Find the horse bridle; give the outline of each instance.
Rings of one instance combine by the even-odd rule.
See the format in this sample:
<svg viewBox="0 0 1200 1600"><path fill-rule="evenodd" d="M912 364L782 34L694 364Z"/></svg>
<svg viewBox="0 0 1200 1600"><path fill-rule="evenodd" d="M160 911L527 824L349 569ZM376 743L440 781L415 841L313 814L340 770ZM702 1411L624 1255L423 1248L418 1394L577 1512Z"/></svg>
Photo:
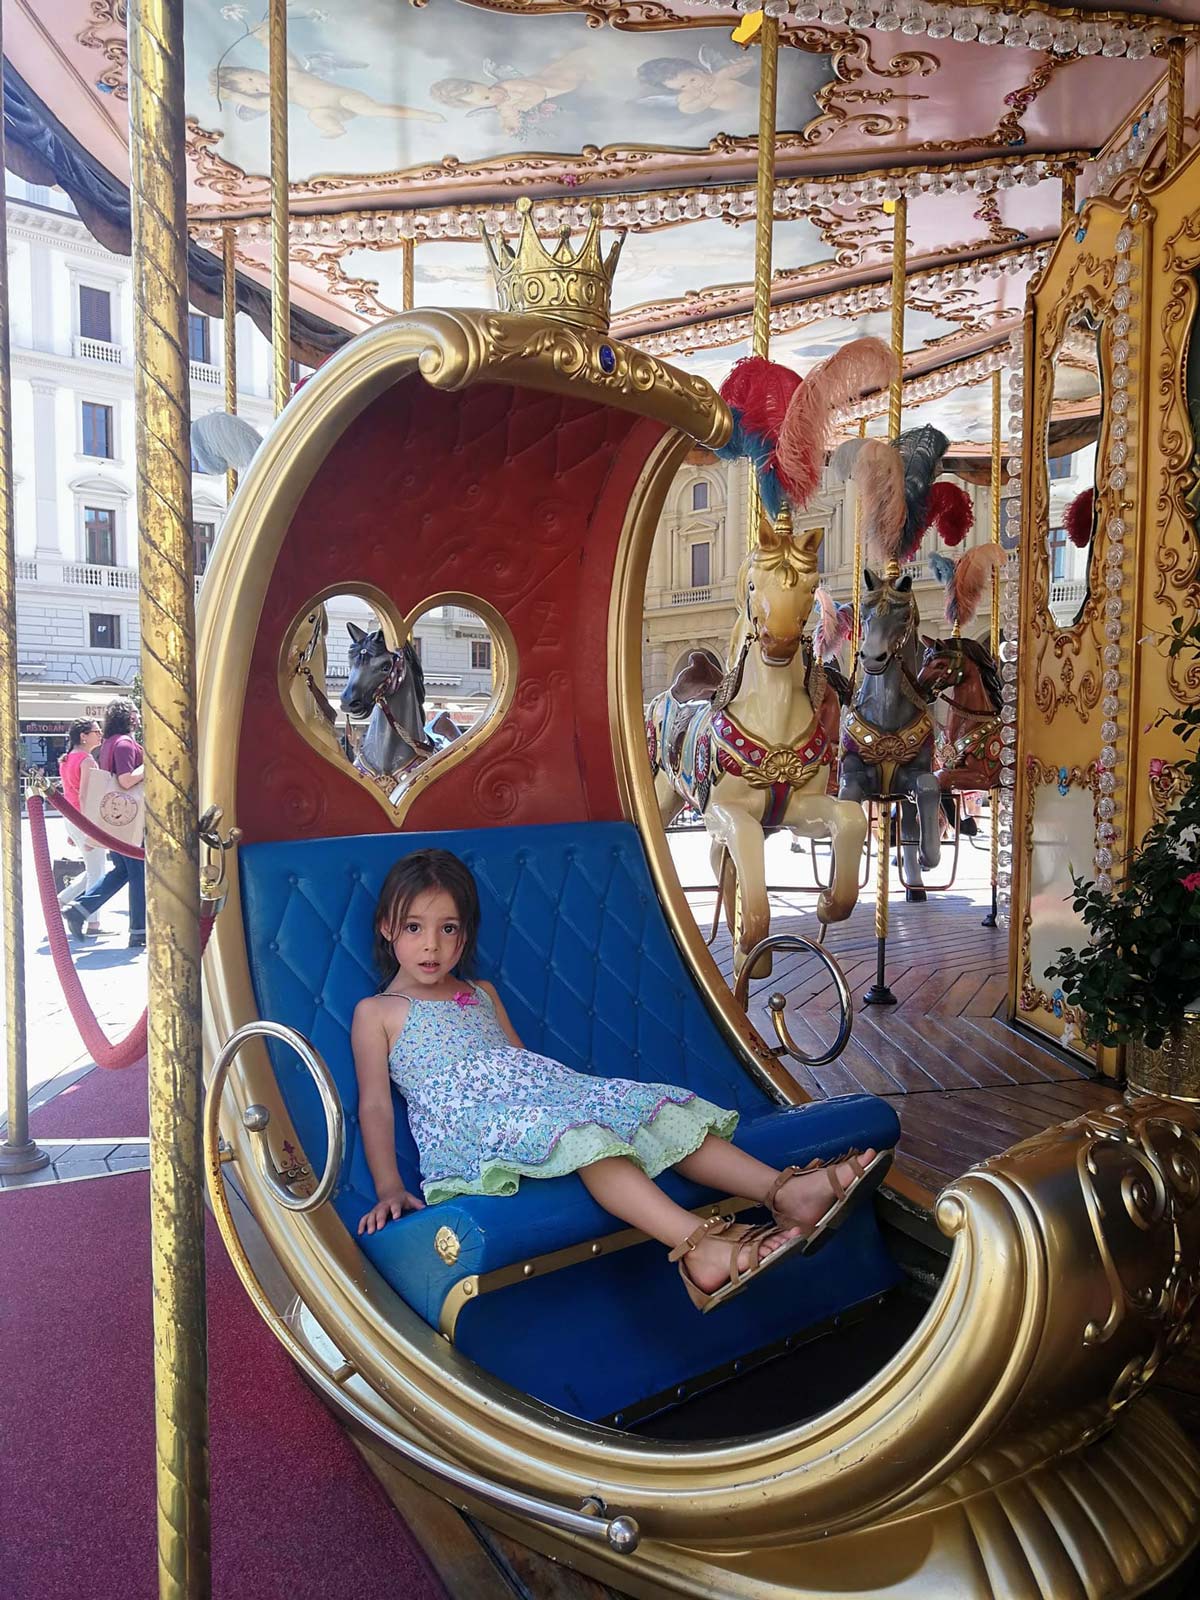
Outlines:
<svg viewBox="0 0 1200 1600"><path fill-rule="evenodd" d="M915 597L910 591L907 596L908 606L908 620L904 630L893 648L889 650L885 665L875 673L869 673L864 664L862 670L872 676L882 676L894 661L899 665L903 683L910 699L922 709L927 708L930 699L901 657L905 647L913 635L919 620L919 610ZM857 689L859 682L859 668L862 663L861 639L865 628L860 631L853 659L851 677L852 688Z"/></svg>
<svg viewBox="0 0 1200 1600"><path fill-rule="evenodd" d="M398 689L407 669L407 664L402 650L390 652L392 664L387 677L375 692L374 702L381 710L392 731L415 751L431 751L436 747L425 736L423 730L416 734L401 725L390 706L390 699Z"/></svg>

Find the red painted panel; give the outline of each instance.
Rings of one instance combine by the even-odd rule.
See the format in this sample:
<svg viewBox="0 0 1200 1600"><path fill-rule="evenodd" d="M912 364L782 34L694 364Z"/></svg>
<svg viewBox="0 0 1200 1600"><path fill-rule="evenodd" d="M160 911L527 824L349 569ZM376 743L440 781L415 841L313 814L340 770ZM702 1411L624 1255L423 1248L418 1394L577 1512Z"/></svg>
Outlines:
<svg viewBox="0 0 1200 1600"><path fill-rule="evenodd" d="M507 619L516 640L519 664L516 697L503 723L483 745L417 799L404 824L411 830L615 818L621 813L610 746L606 651L608 610L616 547L634 485L662 430L660 425L613 409L522 389L485 384L453 395L436 391L414 376L377 399L335 446L298 507L270 581L251 663L240 754L238 819L249 841L381 831L387 820L370 796L300 738L279 703L275 672L286 627L310 598L328 585L357 580L376 584L405 612L428 594L461 588L488 601Z"/></svg>

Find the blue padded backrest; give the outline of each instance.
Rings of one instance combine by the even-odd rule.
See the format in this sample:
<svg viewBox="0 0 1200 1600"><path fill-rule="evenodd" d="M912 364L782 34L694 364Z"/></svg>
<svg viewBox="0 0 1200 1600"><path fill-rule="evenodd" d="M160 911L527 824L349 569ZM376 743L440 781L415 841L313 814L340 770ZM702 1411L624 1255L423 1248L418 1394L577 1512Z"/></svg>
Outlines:
<svg viewBox="0 0 1200 1600"><path fill-rule="evenodd" d="M239 851L243 908L252 979L261 1016L290 1025L313 1041L333 1072L347 1116L347 1157L336 1203L344 1221L353 1226L374 1193L357 1133L357 1089L348 1034L356 1003L379 986L372 958L373 914L385 875L401 854L433 846L451 849L469 864L478 881L482 912L477 975L494 982L525 1045L580 1071L683 1085L721 1105L754 1115L772 1104L745 1072L711 1016L664 920L637 831L628 823L584 823L417 834L391 834L249 845ZM324 1122L315 1091L289 1051L272 1046L277 1078L308 1158L319 1169L325 1154ZM417 1185L415 1148L397 1101L397 1148L405 1185Z"/></svg>

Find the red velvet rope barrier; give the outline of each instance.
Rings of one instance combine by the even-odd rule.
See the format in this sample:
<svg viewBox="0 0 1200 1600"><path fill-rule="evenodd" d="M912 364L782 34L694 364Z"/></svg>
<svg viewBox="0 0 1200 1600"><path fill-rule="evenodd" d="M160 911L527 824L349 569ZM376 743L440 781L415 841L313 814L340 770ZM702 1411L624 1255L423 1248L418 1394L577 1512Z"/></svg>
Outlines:
<svg viewBox="0 0 1200 1600"><path fill-rule="evenodd" d="M102 848L133 859L144 859L144 847L130 845L109 834L70 803L60 791L47 791L45 796L76 830Z"/></svg>
<svg viewBox="0 0 1200 1600"><path fill-rule="evenodd" d="M27 802L38 887L52 958L65 1000L81 1039L99 1067L117 1069L133 1065L147 1054L147 1011L143 1012L125 1038L114 1044L106 1037L85 994L71 955L55 887L46 831L43 796L30 792ZM205 949L213 924L213 916L201 918L201 952ZM73 821L79 815L73 807L66 806L63 812ZM113 844L124 854L134 855L132 848Z"/></svg>

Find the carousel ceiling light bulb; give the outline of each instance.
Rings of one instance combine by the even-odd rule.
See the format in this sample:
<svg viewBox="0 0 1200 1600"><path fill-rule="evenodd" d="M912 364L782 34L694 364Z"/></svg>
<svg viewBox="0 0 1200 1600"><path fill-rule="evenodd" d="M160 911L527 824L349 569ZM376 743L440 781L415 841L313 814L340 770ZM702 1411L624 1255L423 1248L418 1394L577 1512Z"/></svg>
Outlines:
<svg viewBox="0 0 1200 1600"><path fill-rule="evenodd" d="M1145 59L1151 54L1151 46L1142 33L1136 33L1129 39L1125 53L1127 59L1134 61Z"/></svg>
<svg viewBox="0 0 1200 1600"><path fill-rule="evenodd" d="M1023 49L1029 47L1029 32L1023 20L1019 16L1010 20L1004 38L1004 43L1007 47Z"/></svg>
<svg viewBox="0 0 1200 1600"><path fill-rule="evenodd" d="M874 13L870 6L862 3L855 3L851 10L848 21L850 28L857 31L865 31L871 29L874 24Z"/></svg>
<svg viewBox="0 0 1200 1600"><path fill-rule="evenodd" d="M1097 785L1101 793L1110 795L1114 793L1116 788L1116 777L1111 771L1101 771L1098 776Z"/></svg>
<svg viewBox="0 0 1200 1600"><path fill-rule="evenodd" d="M890 0L885 0L884 6L876 18L875 26L878 31L886 32L899 30L902 25L902 18L896 10Z"/></svg>
<svg viewBox="0 0 1200 1600"><path fill-rule="evenodd" d="M1030 25L1028 43L1029 48L1040 51L1045 52L1050 50L1053 42L1053 33L1045 17L1035 16L1031 18Z"/></svg>
<svg viewBox="0 0 1200 1600"><path fill-rule="evenodd" d="M953 23L948 13L942 8L929 19L926 25L926 36L932 40L940 40L950 38L953 32Z"/></svg>
<svg viewBox="0 0 1200 1600"><path fill-rule="evenodd" d="M978 31L976 23L968 13L961 13L956 17L952 37L959 42L970 42L976 38Z"/></svg>
<svg viewBox="0 0 1200 1600"><path fill-rule="evenodd" d="M1096 888L1102 893L1108 894L1112 892L1114 887L1114 881L1108 874L1103 873L1098 875L1095 881Z"/></svg>
<svg viewBox="0 0 1200 1600"><path fill-rule="evenodd" d="M845 26L849 18L849 12L846 6L840 3L840 0L834 0L834 3L825 5L821 12L821 19L827 26L838 27Z"/></svg>
<svg viewBox="0 0 1200 1600"><path fill-rule="evenodd" d="M796 21L803 24L812 24L819 20L821 13L821 7L817 0L798 0L794 12Z"/></svg>
<svg viewBox="0 0 1200 1600"><path fill-rule="evenodd" d="M1067 56L1076 52L1078 47L1078 35L1075 29L1068 23L1061 23L1053 40L1053 52L1060 56Z"/></svg>
<svg viewBox="0 0 1200 1600"><path fill-rule="evenodd" d="M988 45L997 45L1004 42L1005 31L995 14L978 29L978 43Z"/></svg>
<svg viewBox="0 0 1200 1600"><path fill-rule="evenodd" d="M902 31L907 35L914 36L922 34L926 31L926 19L920 6L911 6L904 15L902 23Z"/></svg>
<svg viewBox="0 0 1200 1600"><path fill-rule="evenodd" d="M1102 55L1109 58L1117 58L1125 55L1126 45L1125 34L1114 28L1106 26L1102 32Z"/></svg>

